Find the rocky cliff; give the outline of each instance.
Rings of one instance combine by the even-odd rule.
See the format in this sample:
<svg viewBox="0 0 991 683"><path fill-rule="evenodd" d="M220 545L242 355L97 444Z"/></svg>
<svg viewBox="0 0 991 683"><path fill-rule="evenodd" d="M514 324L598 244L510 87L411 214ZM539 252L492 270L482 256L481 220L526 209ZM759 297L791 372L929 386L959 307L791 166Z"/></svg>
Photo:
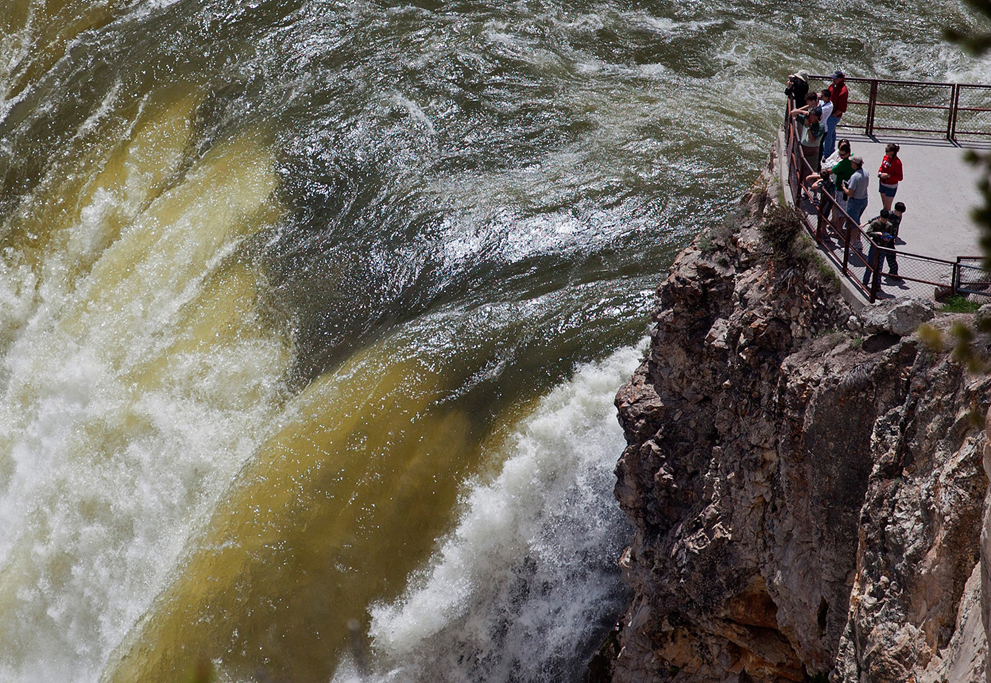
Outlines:
<svg viewBox="0 0 991 683"><path fill-rule="evenodd" d="M895 301L854 313L839 295L836 279L809 247L794 218L775 199L773 159L759 186L744 198L739 215L705 235L680 254L658 292L652 343L643 364L616 398L628 445L617 466L616 496L637 530L620 563L636 595L622 622L610 667L613 683L644 681L971 681L983 678L986 640L982 621L981 515L988 486L983 461L986 436L981 423L991 397L991 378L970 374L946 352L921 342L914 330L923 319L942 331L966 315L934 314L928 304Z"/></svg>

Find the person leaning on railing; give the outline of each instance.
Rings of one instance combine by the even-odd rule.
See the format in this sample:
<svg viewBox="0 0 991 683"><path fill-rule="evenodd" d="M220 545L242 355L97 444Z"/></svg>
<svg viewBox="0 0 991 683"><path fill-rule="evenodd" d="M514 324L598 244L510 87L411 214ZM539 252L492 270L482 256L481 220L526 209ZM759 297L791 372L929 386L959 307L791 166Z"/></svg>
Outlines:
<svg viewBox="0 0 991 683"><path fill-rule="evenodd" d="M802 106L809 91L808 78L804 72L800 71L788 76L787 86L784 92L792 101L792 107L797 108Z"/></svg>
<svg viewBox="0 0 991 683"><path fill-rule="evenodd" d="M843 139L839 142L836 152L823 162L823 172L832 176L832 180L836 189L834 197L839 208L846 212L847 206L847 197L843 190L843 184L849 180L854 171L851 161L851 145L849 140ZM842 214L838 210L833 212L832 221L833 225L838 228L841 226Z"/></svg>
<svg viewBox="0 0 991 683"><path fill-rule="evenodd" d="M811 93L807 96L811 99L805 107L792 110L790 115L801 124L799 131L799 140L804 158L813 171L818 171L820 162L820 145L826 132L825 127L820 121L821 111L818 106L816 94Z"/></svg>
<svg viewBox="0 0 991 683"><path fill-rule="evenodd" d="M850 144L848 140L841 140L837 151L828 158L823 160L821 170L808 176L805 182L811 182L810 190L819 190L833 197L837 206L845 210L846 204L846 197L841 188L841 182L848 180L853 171L852 166L849 161L850 151ZM840 212L834 210L832 219L835 226L839 228ZM824 215L828 218L828 208Z"/></svg>
<svg viewBox="0 0 991 683"><path fill-rule="evenodd" d="M889 274L894 278L898 278L898 267L894 251L879 252L878 248L893 249L895 237L891 233L889 219L890 215L888 209L882 209L878 217L863 226L871 242L867 258L868 267L865 271L862 282L866 287L869 283L873 273L878 278L882 270L882 263L886 258L889 268ZM879 258L882 254L884 258Z"/></svg>

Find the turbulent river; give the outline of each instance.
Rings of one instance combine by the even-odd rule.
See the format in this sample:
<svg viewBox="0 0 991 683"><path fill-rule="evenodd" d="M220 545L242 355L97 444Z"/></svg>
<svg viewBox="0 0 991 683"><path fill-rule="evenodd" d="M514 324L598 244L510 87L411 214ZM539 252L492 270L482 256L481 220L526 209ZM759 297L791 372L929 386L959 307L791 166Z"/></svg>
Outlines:
<svg viewBox="0 0 991 683"><path fill-rule="evenodd" d="M628 531L612 497L612 468L624 445L611 400L641 356L654 287L679 248L703 227L727 218L764 163L778 121L784 77L793 70L987 82L991 71L941 41L941 26L973 23L957 2L529 1L129 0L5 0L0 15L0 682L180 681L198 661L211 660L221 681L575 681L627 599L615 565Z"/></svg>

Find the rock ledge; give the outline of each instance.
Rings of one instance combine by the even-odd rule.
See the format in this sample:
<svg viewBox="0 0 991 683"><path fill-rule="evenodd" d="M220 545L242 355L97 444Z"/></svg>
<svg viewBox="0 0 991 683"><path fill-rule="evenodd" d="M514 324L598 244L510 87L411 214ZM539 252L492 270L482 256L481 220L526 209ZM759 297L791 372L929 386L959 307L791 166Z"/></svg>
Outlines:
<svg viewBox="0 0 991 683"><path fill-rule="evenodd" d="M615 399L628 444L617 466L616 498L635 525L635 535L619 562L636 595L622 620L609 675L614 683L657 681L727 682L766 681L970 681L984 678L986 641L982 620L980 537L988 479L983 465L986 434L972 415L986 413L991 397L991 378L970 375L946 354L930 350L912 332L921 321L946 329L956 318L911 300L854 313L837 293L836 282L797 237L792 243L780 231L788 216L765 187L774 174L773 159L759 185L744 198L739 219L700 238L680 254L657 293L656 324L647 358Z"/></svg>

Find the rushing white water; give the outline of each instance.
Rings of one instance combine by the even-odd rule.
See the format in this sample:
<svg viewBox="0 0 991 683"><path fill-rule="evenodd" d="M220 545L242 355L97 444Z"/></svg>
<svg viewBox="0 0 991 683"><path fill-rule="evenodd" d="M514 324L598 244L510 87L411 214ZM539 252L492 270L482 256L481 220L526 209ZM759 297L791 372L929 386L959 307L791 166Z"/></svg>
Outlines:
<svg viewBox="0 0 991 683"><path fill-rule="evenodd" d="M354 677L337 664L350 650L347 622L354 618L369 646L371 678L401 681L577 680L597 638L619 613L624 593L614 564L624 531L612 498L612 466L622 447L611 398L634 365L656 282L679 247L704 226L723 219L762 165L778 121L784 76L795 69L920 79L985 80L988 62L970 59L941 39L942 26L976 24L959 2L866 4L853 0L802 3L597 1L439 2L300 0L15 0L0 4L0 671L3 683L180 681L200 657L212 661L221 680L315 682Z"/></svg>
<svg viewBox="0 0 991 683"><path fill-rule="evenodd" d="M601 493L611 486L615 455L624 444L613 406L616 385L628 377L640 360L646 340L636 348L624 348L603 361L578 368L574 378L553 389L503 444L505 460L494 479L468 485L457 527L399 600L372 608L371 638L377 655L394 667L364 680L421 680L429 677L441 681L504 680L533 681L566 680L580 676L583 662L574 660L574 651L589 646L624 597L604 577L617 572L613 559L628 528L620 512ZM351 664L350 671L342 671L335 680L362 680Z"/></svg>
<svg viewBox="0 0 991 683"><path fill-rule="evenodd" d="M257 447L277 408L288 358L287 347L278 336L258 330L253 304L257 278L229 257L269 203L274 184L271 157L248 136L217 147L170 189L158 194L155 180L172 171L188 136L189 104L178 104L144 122L122 153L119 173L100 176L80 194L76 216L50 235L50 245L32 270L23 253L6 253L6 342L0 398L0 516L5 522L0 528L0 639L5 645L0 671L2 681L92 681L98 677L112 644L119 642L146 609L149 593L161 585L182 550L191 526L216 503L229 479ZM122 215L127 223L119 235L107 236ZM207 186L222 200L201 192Z"/></svg>

